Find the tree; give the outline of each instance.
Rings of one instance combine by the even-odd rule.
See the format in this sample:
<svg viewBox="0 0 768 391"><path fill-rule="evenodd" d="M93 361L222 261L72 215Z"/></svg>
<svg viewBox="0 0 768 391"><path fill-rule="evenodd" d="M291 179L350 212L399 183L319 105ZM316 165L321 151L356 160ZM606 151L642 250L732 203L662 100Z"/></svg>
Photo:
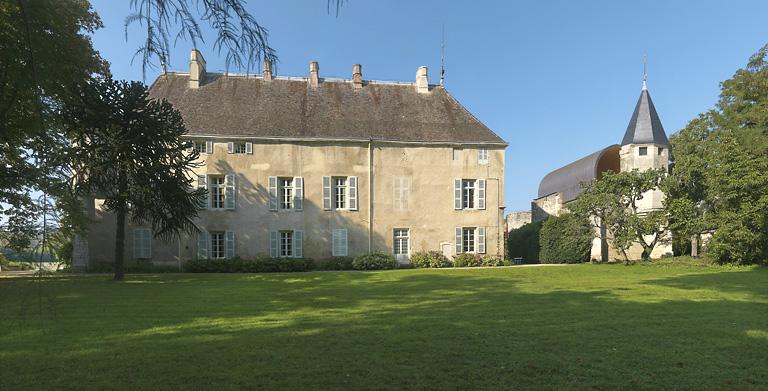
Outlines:
<svg viewBox="0 0 768 391"><path fill-rule="evenodd" d="M720 100L715 108L701 115L672 137L672 156L671 175L664 181L663 188L667 196L665 206L670 216L671 229L689 236L696 236L706 233L713 234L706 247L707 254L721 262L758 262L768 258L768 222L764 211L768 208L768 66L766 45L751 57L745 69L738 70L732 78L722 83Z"/></svg>
<svg viewBox="0 0 768 391"><path fill-rule="evenodd" d="M507 257L510 259L521 258L527 262L534 263L539 261L539 239L542 222L540 221L526 224L509 232L507 238Z"/></svg>
<svg viewBox="0 0 768 391"><path fill-rule="evenodd" d="M139 82L116 81L107 79L95 79L84 88L78 105L68 107L64 114L70 137L73 142L73 160L79 193L87 196L95 194L104 199L105 210L116 214L115 280L121 280L123 276L125 229L127 217L136 224L149 224L156 238L167 240L181 232L195 233L197 229L193 221L197 214L197 210L205 195L203 189L193 190L191 170L199 165L195 162L199 155L193 150L191 141L184 141L181 137L186 131L180 114L165 100L149 100L147 87Z"/></svg>
<svg viewBox="0 0 768 391"><path fill-rule="evenodd" d="M584 184L584 190L574 202L568 206L571 212L582 218L588 219L594 227L600 230L604 227L611 239L612 245L628 259L626 252L634 243L638 243L643 249L641 256L643 260L647 260L657 244L664 240L667 229L667 215L665 210L657 210L645 211L640 208L639 201L643 199L646 193L659 187L666 174L662 168L651 170L614 173L610 171L604 174L602 178L593 180Z"/></svg>
<svg viewBox="0 0 768 391"><path fill-rule="evenodd" d="M539 236L540 248L539 258L542 263L579 263L589 261L592 244L592 240L595 236L594 231L590 224L588 219L576 215L571 213L567 213L560 216L551 216L544 220Z"/></svg>

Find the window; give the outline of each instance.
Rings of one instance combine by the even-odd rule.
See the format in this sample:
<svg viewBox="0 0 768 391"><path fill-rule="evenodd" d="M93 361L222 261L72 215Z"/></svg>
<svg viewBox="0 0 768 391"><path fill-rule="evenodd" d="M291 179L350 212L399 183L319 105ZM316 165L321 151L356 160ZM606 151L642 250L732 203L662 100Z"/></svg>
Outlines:
<svg viewBox="0 0 768 391"><path fill-rule="evenodd" d="M253 144L250 142L229 142L227 145L227 149L229 154L252 154L252 148Z"/></svg>
<svg viewBox="0 0 768 391"><path fill-rule="evenodd" d="M347 229L332 229L332 256L348 256L348 240Z"/></svg>
<svg viewBox="0 0 768 391"><path fill-rule="evenodd" d="M639 156L646 156L648 151L647 152L648 148L646 147L639 147Z"/></svg>
<svg viewBox="0 0 768 391"><path fill-rule="evenodd" d="M478 151L478 160L479 164L487 164L488 162L488 149L486 148L480 148Z"/></svg>
<svg viewBox="0 0 768 391"><path fill-rule="evenodd" d="M393 243L394 247L394 254L398 259L409 256L409 229L400 228L398 229L394 229L394 234L393 232L394 239Z"/></svg>
<svg viewBox="0 0 768 391"><path fill-rule="evenodd" d="M662 147L658 147L657 152L660 157L663 154L664 148Z"/></svg>
<svg viewBox="0 0 768 391"><path fill-rule="evenodd" d="M452 148L452 159L453 161L457 161L460 160L461 149L459 148Z"/></svg>
<svg viewBox="0 0 768 391"><path fill-rule="evenodd" d="M293 182L293 178L279 178L278 183L279 187L280 209L293 209L293 190L294 186Z"/></svg>
<svg viewBox="0 0 768 391"><path fill-rule="evenodd" d="M246 152L246 143L242 142L243 143L234 143L234 151L232 151L236 154L245 154Z"/></svg>
<svg viewBox="0 0 768 391"><path fill-rule="evenodd" d="M462 180L462 208L466 209L470 209L475 207L475 190L476 180Z"/></svg>
<svg viewBox="0 0 768 391"><path fill-rule="evenodd" d="M151 259L151 248L152 234L150 229L146 228L135 228L133 231L133 250L135 259Z"/></svg>
<svg viewBox="0 0 768 391"><path fill-rule="evenodd" d="M334 177L333 180L334 209L346 209L347 182L347 177Z"/></svg>
<svg viewBox="0 0 768 391"><path fill-rule="evenodd" d="M225 200L226 190L225 177L221 176L212 176L210 180L211 208L216 209L223 209L225 206Z"/></svg>
<svg viewBox="0 0 768 391"><path fill-rule="evenodd" d="M279 254L280 257L293 257L293 231L280 231L279 234L280 235Z"/></svg>
<svg viewBox="0 0 768 391"><path fill-rule="evenodd" d="M212 259L221 259L225 258L225 236L224 232L211 232L210 235L211 246L211 250L210 254Z"/></svg>
<svg viewBox="0 0 768 391"><path fill-rule="evenodd" d="M393 183L393 187L394 192L393 199L393 205L394 209L399 210L408 210L409 193L410 187L410 182L409 178L405 177L395 177Z"/></svg>
<svg viewBox="0 0 768 391"><path fill-rule="evenodd" d="M485 253L485 245L486 227L456 227L455 241L456 245L456 254L467 253L477 253L481 254Z"/></svg>
<svg viewBox="0 0 768 391"><path fill-rule="evenodd" d="M203 141L195 141L194 146L195 151L199 153L199 154L203 154L208 153L207 147L207 143Z"/></svg>

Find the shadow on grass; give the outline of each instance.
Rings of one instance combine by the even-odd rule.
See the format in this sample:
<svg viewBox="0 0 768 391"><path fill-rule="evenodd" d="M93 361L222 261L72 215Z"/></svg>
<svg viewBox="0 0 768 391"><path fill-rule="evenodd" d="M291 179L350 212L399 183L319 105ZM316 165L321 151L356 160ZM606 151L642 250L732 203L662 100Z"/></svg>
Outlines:
<svg viewBox="0 0 768 391"><path fill-rule="evenodd" d="M247 275L180 275L136 276L121 285L90 276L46 281L56 293L57 313L52 332L44 333L34 324L21 332L1 335L0 367L16 375L0 377L0 388L38 387L51 388L211 388L352 389L583 388L760 388L768 385L765 373L768 321L765 302L746 302L727 293L750 293L765 300L766 270L682 275L642 281L649 291L636 293L663 295L665 291L692 290L690 298L654 303L623 301L621 288L592 290L568 280L543 292L531 292L525 286L531 282L531 274L513 269L492 270L400 271L377 273L310 273ZM0 302L5 310L18 297L32 293L23 280L0 282ZM727 292L705 302L697 299L697 289L712 289ZM601 272L596 269L559 269L578 281L578 273ZM10 320L4 311L3 323Z"/></svg>

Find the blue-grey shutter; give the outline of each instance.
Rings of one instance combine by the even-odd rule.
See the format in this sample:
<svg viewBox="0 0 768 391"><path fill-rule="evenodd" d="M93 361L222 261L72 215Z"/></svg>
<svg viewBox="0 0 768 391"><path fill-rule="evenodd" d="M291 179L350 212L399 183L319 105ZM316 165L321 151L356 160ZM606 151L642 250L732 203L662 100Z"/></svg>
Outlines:
<svg viewBox="0 0 768 391"><path fill-rule="evenodd" d="M228 142L227 145L227 150L228 154L230 154L234 153L234 143L232 142Z"/></svg>
<svg viewBox="0 0 768 391"><path fill-rule="evenodd" d="M332 195L331 188L331 176L323 176L323 210L331 210L331 193Z"/></svg>
<svg viewBox="0 0 768 391"><path fill-rule="evenodd" d="M293 256L297 258L299 258L303 257L303 231L294 231L293 234Z"/></svg>
<svg viewBox="0 0 768 391"><path fill-rule="evenodd" d="M208 231L202 230L198 233L197 248L198 246L197 257L199 259L208 259Z"/></svg>
<svg viewBox="0 0 768 391"><path fill-rule="evenodd" d="M458 210L462 209L462 180L460 179L454 179L454 210Z"/></svg>
<svg viewBox="0 0 768 391"><path fill-rule="evenodd" d="M303 177L293 177L294 194L293 201L295 210L303 210L303 196L304 192L303 185Z"/></svg>
<svg viewBox="0 0 768 391"><path fill-rule="evenodd" d="M212 141L206 141L206 154L212 154L213 152L213 145L214 145Z"/></svg>
<svg viewBox="0 0 768 391"><path fill-rule="evenodd" d="M348 208L351 210L358 210L358 205L357 176L349 176L348 179L348 199L349 203Z"/></svg>
<svg viewBox="0 0 768 391"><path fill-rule="evenodd" d="M462 252L462 228L460 227L456 227L455 230L455 250L456 255L461 254Z"/></svg>
<svg viewBox="0 0 768 391"><path fill-rule="evenodd" d="M278 257L278 232L276 231L270 231L270 255L273 259Z"/></svg>
<svg viewBox="0 0 768 391"><path fill-rule="evenodd" d="M476 241L477 253L484 254L486 251L485 239L486 237L486 231L485 227L478 227L476 231L477 235L476 236Z"/></svg>
<svg viewBox="0 0 768 391"><path fill-rule="evenodd" d="M252 154L253 152L253 143L251 142L247 142L246 145L246 153L248 154Z"/></svg>
<svg viewBox="0 0 768 391"><path fill-rule="evenodd" d="M477 205L478 209L486 209L486 180L484 179L479 179L477 182L478 189L477 194Z"/></svg>
<svg viewBox="0 0 768 391"><path fill-rule="evenodd" d="M278 207L278 198L277 200L278 194L277 183L278 181L276 176L268 176L268 205L270 211L277 211Z"/></svg>
<svg viewBox="0 0 768 391"><path fill-rule="evenodd" d="M233 210L235 209L236 201L236 191L235 174L227 174L225 177L225 187L226 191L225 195L226 209Z"/></svg>
<svg viewBox="0 0 768 391"><path fill-rule="evenodd" d="M208 187L207 186L207 176L205 175L198 175L198 189L202 188L206 190L206 194L205 198L201 203L199 206L200 209L205 209L209 207L209 198L210 198L207 192Z"/></svg>
<svg viewBox="0 0 768 391"><path fill-rule="evenodd" d="M233 231L225 231L225 258L230 259L234 258L235 254L235 235Z"/></svg>
<svg viewBox="0 0 768 391"><path fill-rule="evenodd" d="M347 229L341 229L339 241L341 246L340 247L340 255L343 256L348 256L348 233Z"/></svg>

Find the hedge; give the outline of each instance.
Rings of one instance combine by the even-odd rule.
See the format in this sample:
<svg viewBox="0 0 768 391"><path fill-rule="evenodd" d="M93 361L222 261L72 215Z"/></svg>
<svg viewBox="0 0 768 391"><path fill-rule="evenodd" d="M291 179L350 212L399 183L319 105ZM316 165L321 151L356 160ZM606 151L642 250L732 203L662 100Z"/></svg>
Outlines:
<svg viewBox="0 0 768 391"><path fill-rule="evenodd" d="M540 244L540 249L539 258L542 263L579 263L589 261L593 238L595 237L594 232L587 220L578 217L569 213L559 216L551 216L544 221L541 228L539 240Z"/></svg>
<svg viewBox="0 0 768 391"><path fill-rule="evenodd" d="M400 267L393 255L382 253L371 253L358 256L353 260L352 265L355 270L375 270L394 269Z"/></svg>
<svg viewBox="0 0 768 391"><path fill-rule="evenodd" d="M522 226L509 232L507 238L507 259L522 258L527 263L539 263L540 231L542 226L542 222L534 222Z"/></svg>
<svg viewBox="0 0 768 391"><path fill-rule="evenodd" d="M410 265L416 268L443 268L452 267L453 263L440 251L420 251L413 254L410 258Z"/></svg>

